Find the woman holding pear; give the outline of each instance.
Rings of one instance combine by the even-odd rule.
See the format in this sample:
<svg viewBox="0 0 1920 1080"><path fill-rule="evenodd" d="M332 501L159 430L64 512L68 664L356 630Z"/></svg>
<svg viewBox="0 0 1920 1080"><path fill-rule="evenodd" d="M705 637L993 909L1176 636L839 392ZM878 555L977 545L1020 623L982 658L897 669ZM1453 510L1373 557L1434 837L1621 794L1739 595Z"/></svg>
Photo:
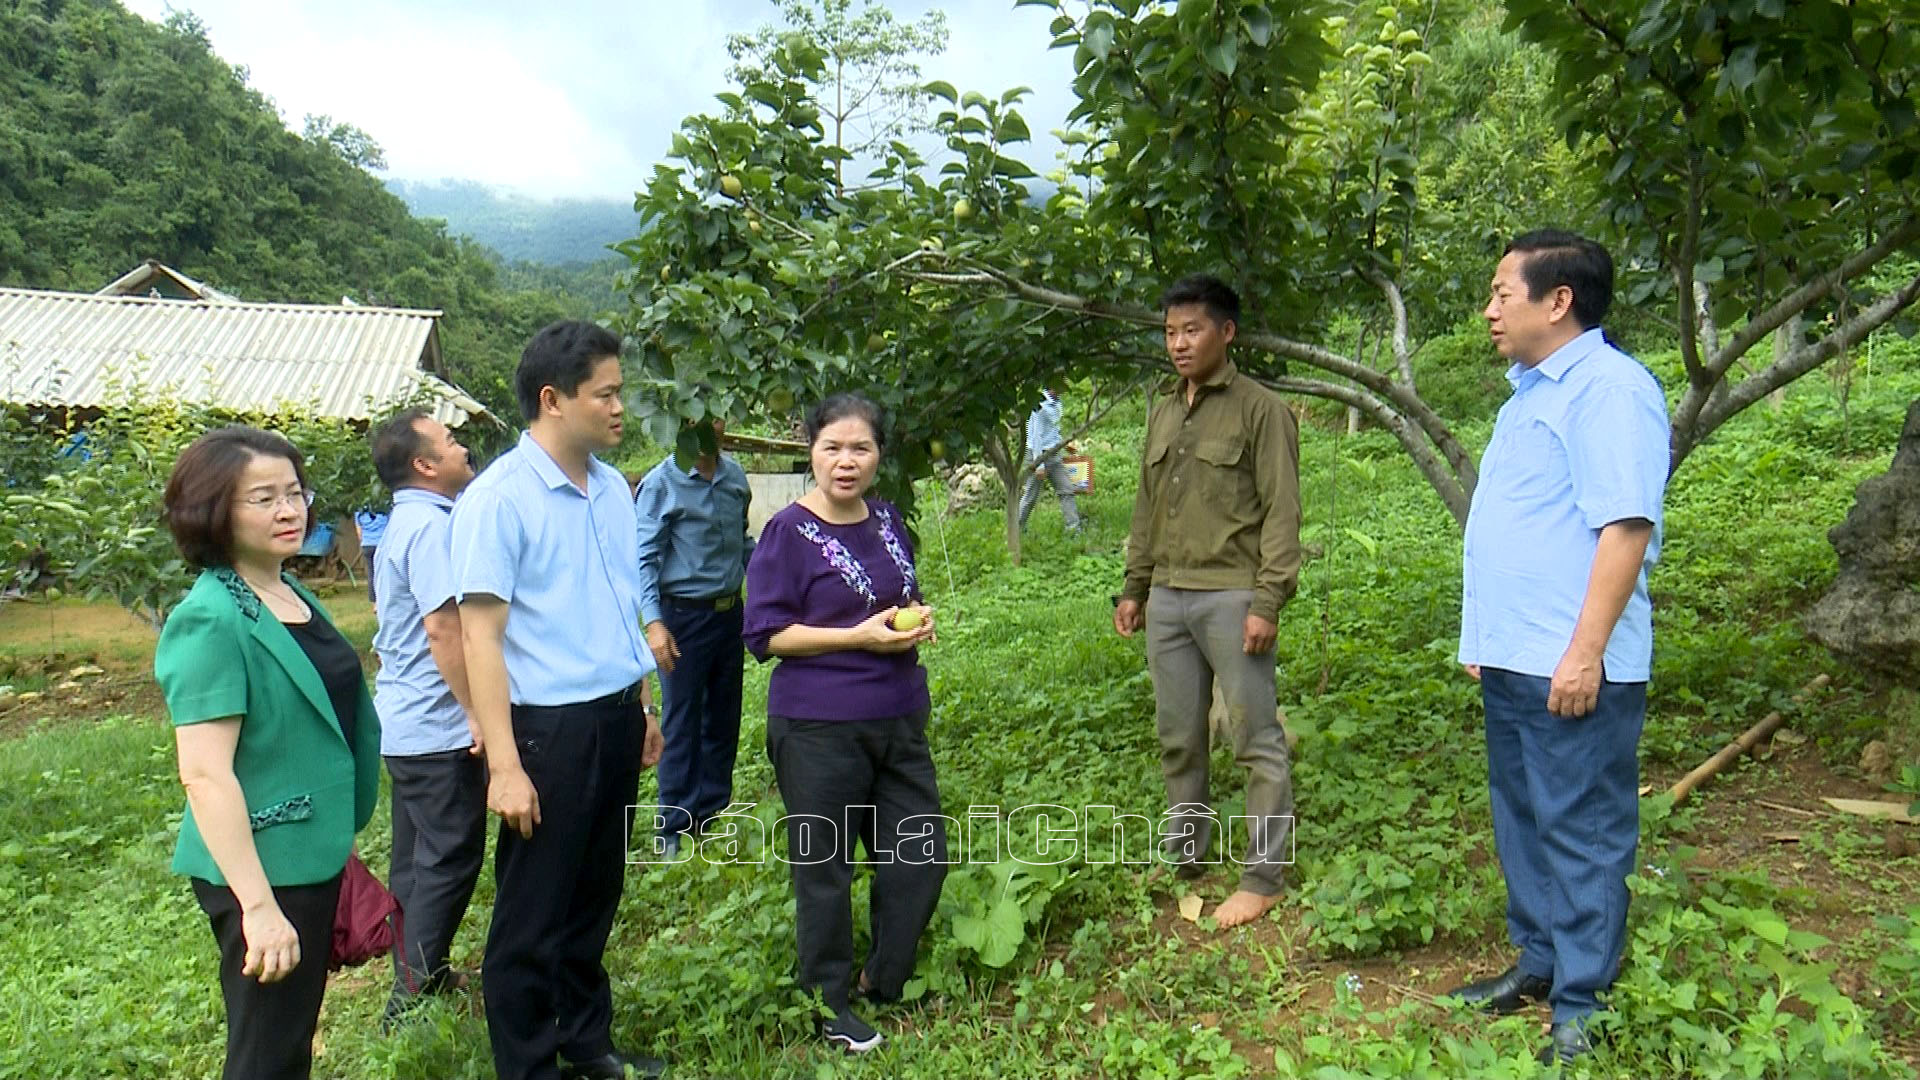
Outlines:
<svg viewBox="0 0 1920 1080"><path fill-rule="evenodd" d="M790 863L796 900L800 984L821 994L833 1017L820 1025L824 1038L855 1053L879 1047L883 1037L850 1009L853 993L881 1002L898 1000L914 966L918 942L934 911L945 874L946 838L926 731L930 707L926 671L918 662L917 647L934 642L933 611L922 603L910 541L899 510L868 494L885 446L879 406L859 395L839 393L816 405L805 424L815 486L766 522L749 565L743 637L757 659L781 658L768 687L767 746L787 812ZM876 866L871 905L872 948L855 975L851 890L856 837Z"/></svg>

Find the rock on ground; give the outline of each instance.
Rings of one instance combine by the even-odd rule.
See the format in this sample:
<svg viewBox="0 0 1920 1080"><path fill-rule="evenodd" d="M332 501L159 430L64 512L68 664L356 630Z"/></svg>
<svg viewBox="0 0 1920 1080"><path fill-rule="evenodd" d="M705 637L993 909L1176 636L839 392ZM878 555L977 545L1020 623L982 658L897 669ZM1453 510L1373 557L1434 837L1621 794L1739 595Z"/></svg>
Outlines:
<svg viewBox="0 0 1920 1080"><path fill-rule="evenodd" d="M1887 473L1861 483L1847 518L1828 533L1839 559L1839 574L1831 589L1809 612L1803 622L1808 633L1844 660L1880 677L1904 685L1920 684L1920 399L1911 404L1896 454Z"/></svg>

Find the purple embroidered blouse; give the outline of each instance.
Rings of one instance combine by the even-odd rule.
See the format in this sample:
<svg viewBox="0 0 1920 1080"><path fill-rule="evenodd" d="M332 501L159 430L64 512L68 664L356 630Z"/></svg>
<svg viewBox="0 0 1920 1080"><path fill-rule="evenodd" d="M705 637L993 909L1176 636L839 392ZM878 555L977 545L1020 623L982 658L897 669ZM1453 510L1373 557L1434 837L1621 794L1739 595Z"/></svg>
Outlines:
<svg viewBox="0 0 1920 1080"><path fill-rule="evenodd" d="M761 661L768 660L770 638L791 625L849 628L887 607L921 601L910 542L899 510L883 500L868 498L868 519L853 525L830 524L796 502L775 513L764 526L748 566L743 638L749 650ZM839 721L877 719L907 715L930 708L926 671L918 664L917 649L893 655L862 650L841 650L808 657L783 657L769 679L768 714L791 719Z"/></svg>

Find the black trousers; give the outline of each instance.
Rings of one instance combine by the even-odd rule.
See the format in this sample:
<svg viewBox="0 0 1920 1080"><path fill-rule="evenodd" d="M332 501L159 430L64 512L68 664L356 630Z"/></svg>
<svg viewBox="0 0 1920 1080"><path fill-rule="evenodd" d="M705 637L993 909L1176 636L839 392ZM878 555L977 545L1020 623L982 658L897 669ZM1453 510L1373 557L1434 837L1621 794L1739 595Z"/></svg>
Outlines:
<svg viewBox="0 0 1920 1080"><path fill-rule="evenodd" d="M221 955L220 979L227 1016L227 1050L222 1080L306 1080L311 1073L312 1047L325 986L333 923L340 887L340 876L318 884L273 887L276 902L299 936L301 960L284 979L266 985L241 972L246 953L240 905L230 888L196 878L189 879L197 900L207 915Z"/></svg>
<svg viewBox="0 0 1920 1080"><path fill-rule="evenodd" d="M514 706L511 715L520 758L537 792L542 820L529 839L502 823L495 854L496 895L484 959L484 997L490 1039L499 1080L554 1080L560 1075L555 1055L577 1062L612 1052L610 988L602 957L622 891L630 808L636 801L645 720L637 700L622 704L604 699L596 703L552 707Z"/></svg>
<svg viewBox="0 0 1920 1080"><path fill-rule="evenodd" d="M461 748L444 752L385 758L391 781L393 846L388 887L403 908L402 939L393 955L397 997L437 990L446 980L450 947L460 926L484 862L486 811L486 775L482 759Z"/></svg>
<svg viewBox="0 0 1920 1080"><path fill-rule="evenodd" d="M830 1009L846 1009L853 980L852 862L854 838L864 843L876 874L870 896L871 947L864 969L877 995L897 998L912 973L919 941L934 912L946 872L947 842L934 767L925 734L926 713L912 715L872 721L808 721L769 716L767 727L768 750L788 817L788 858L796 898L798 979L803 988L819 991Z"/></svg>
<svg viewBox="0 0 1920 1080"><path fill-rule="evenodd" d="M742 641L742 608L737 605L725 612L678 605L671 597L663 599L663 621L677 642L681 654L672 674L661 673L664 749L657 768L664 835L694 831L730 805L740 725L745 650Z"/></svg>

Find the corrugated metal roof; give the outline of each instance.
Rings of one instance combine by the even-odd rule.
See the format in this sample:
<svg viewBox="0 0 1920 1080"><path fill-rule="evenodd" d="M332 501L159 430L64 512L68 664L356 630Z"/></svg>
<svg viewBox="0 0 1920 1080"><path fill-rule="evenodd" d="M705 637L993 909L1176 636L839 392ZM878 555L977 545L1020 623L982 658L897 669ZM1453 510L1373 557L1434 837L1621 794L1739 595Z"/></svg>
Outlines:
<svg viewBox="0 0 1920 1080"><path fill-rule="evenodd" d="M435 340L437 311L348 306L216 302L0 288L0 400L33 405L98 407L158 394L238 410L268 410L291 403L337 419L364 420L424 384L437 393L436 418L453 426L486 411L477 401L422 369L422 358Z"/></svg>

